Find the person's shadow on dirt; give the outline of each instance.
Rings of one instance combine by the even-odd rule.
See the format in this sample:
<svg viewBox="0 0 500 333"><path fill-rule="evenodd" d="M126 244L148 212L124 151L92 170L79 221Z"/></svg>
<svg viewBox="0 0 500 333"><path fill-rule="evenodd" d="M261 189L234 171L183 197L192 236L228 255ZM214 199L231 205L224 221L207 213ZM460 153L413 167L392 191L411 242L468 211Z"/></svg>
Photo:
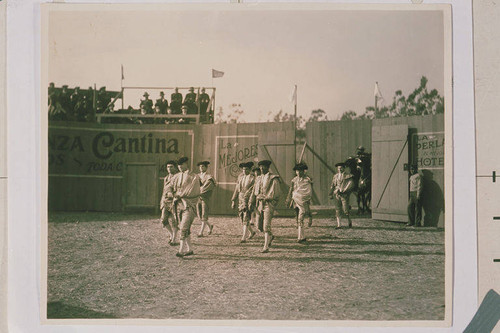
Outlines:
<svg viewBox="0 0 500 333"><path fill-rule="evenodd" d="M423 179L422 208L423 206L424 214L423 225L427 227L437 227L439 219L441 212L444 212L444 195L442 190L437 183L433 180L434 176L432 171L428 170L421 170L423 177Z"/></svg>

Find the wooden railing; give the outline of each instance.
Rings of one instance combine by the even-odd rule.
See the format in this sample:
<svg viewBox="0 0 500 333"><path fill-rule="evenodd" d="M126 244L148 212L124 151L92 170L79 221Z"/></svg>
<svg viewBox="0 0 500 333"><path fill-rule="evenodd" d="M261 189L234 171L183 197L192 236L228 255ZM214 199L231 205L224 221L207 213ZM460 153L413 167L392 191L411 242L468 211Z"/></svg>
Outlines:
<svg viewBox="0 0 500 333"><path fill-rule="evenodd" d="M200 114L189 114L185 115L179 114L148 114L144 115L135 113L133 114L124 114L120 113L116 114L110 113L106 113L104 114L96 114L97 123L101 123L101 118L123 118L144 119L148 118L157 119L194 119L196 124L200 124Z"/></svg>

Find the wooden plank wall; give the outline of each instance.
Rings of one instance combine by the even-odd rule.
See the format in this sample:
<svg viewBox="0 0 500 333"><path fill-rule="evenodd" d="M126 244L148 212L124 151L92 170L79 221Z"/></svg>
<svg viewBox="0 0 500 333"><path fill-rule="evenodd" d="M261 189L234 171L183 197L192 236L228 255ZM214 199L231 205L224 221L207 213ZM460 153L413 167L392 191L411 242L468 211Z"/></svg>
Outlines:
<svg viewBox="0 0 500 333"><path fill-rule="evenodd" d="M350 156L354 155L358 146L364 146L369 152L371 149L371 120L353 120L349 121L331 121L313 122L307 123L306 130L306 142L328 165L334 169L334 165L338 162L344 161ZM312 178L314 183L313 187L316 195L319 201L316 205L330 205L333 203L328 199L328 194L333 174L329 169L307 150L304 160L309 166L309 173Z"/></svg>
<svg viewBox="0 0 500 333"><path fill-rule="evenodd" d="M234 176L239 173L238 164L243 161L271 158L277 164L271 169L284 177L283 187L284 197L288 188L285 184L289 184L293 176L294 154L293 140L294 138L293 123L252 123L208 125L170 125L166 128L162 125L127 125L54 122L49 129L49 135L57 134L91 136L104 131L124 130L140 137L152 131L167 135L170 130L191 130L194 135L194 146L190 141L183 144L178 154L123 154L115 160L125 163L153 163L157 165L158 191L152 194L158 202L163 188L163 179L166 173L164 166L166 161L185 155L189 157L194 156L191 160L192 170L198 173L197 162L207 160L211 162L209 172L217 177L217 181L222 183L217 187L212 199L212 214L237 214L230 207L230 201L234 188ZM49 210L70 211L121 211L124 207L124 195L126 190L125 173L116 171L88 173L84 167L79 167L71 161L75 156L86 164L95 159L90 150L91 142L88 138L83 140L84 151L77 154L71 151L64 151L66 164L61 167L49 167ZM221 151L216 145L218 137L232 136L229 140L233 145L236 141L246 148L254 144L266 144L270 155L263 153L261 148L252 156L235 160L231 168L215 171L217 156ZM52 150L50 154L58 154L61 152ZM288 143L290 146L274 146ZM122 170L126 169L124 164Z"/></svg>
<svg viewBox="0 0 500 333"><path fill-rule="evenodd" d="M444 184L444 169L426 169L422 166L420 169L424 176L424 191L422 196L424 211L424 223L428 226L433 226L444 227L444 193L445 189ZM380 119L374 120L374 125L389 125L408 124L410 141L409 142L409 163L415 163L417 158L416 147L416 142L412 141L413 134L426 133L433 133L444 132L444 114L434 115L416 117L412 117L404 118L404 117ZM406 177L400 181L407 181Z"/></svg>

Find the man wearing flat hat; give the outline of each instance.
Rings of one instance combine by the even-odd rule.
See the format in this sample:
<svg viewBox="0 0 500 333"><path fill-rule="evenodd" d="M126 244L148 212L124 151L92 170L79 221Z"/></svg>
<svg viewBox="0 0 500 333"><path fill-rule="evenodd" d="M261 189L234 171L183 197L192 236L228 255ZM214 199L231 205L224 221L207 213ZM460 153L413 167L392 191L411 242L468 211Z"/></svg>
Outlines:
<svg viewBox="0 0 500 333"><path fill-rule="evenodd" d="M176 256L181 257L189 256L194 254L192 249L191 238L191 226L196 214L196 207L200 193L200 179L197 174L190 172L189 170L187 157L182 157L177 161L179 172L175 174L166 188L167 197L173 198L174 212L176 218L179 222L180 236L180 246Z"/></svg>
<svg viewBox="0 0 500 333"><path fill-rule="evenodd" d="M250 207L250 199L255 181L255 176L251 174L251 170L254 164L253 162L248 162L244 163L240 163L239 166L243 172L238 177L236 186L231 200L232 202L231 206L234 210L237 202L238 214L241 220L243 228L241 243L245 243L249 239L253 238L256 232L252 228L250 224L252 211ZM247 237L247 233L249 233L248 239Z"/></svg>
<svg viewBox="0 0 500 333"><path fill-rule="evenodd" d="M173 209L173 197L168 197L167 192L168 186L177 172L177 162L172 160L166 162L167 175L164 179L164 184L162 196L160 203L161 214L160 221L165 229L166 228L169 233L170 237L168 244L172 246L177 245L175 241L178 230L178 222L175 218L175 215Z"/></svg>
<svg viewBox="0 0 500 333"><path fill-rule="evenodd" d="M348 223L349 228L353 227L352 226L352 222L350 216L350 212L349 201L350 195L354 187L354 183L353 176L345 170L345 163L336 163L337 173L333 177L329 195L330 198L335 200L336 210L337 229L340 229L340 218L342 210L346 216Z"/></svg>
<svg viewBox="0 0 500 333"><path fill-rule="evenodd" d="M304 220L306 215L309 219L308 226L311 226L312 222L312 216L310 210L310 204L312 196L312 181L310 177L306 175L306 171L308 168L307 164L301 162L295 165L293 169L297 176L293 178L288 196L286 200L285 205L295 209L298 232L298 237L297 242L302 243L306 241L303 230L304 228Z"/></svg>
<svg viewBox="0 0 500 333"><path fill-rule="evenodd" d="M251 202L255 203L257 211L257 218L259 225L262 224L262 228L264 232L264 246L261 252L266 253L268 252L274 238L271 229L271 224L275 208L277 204L280 194L280 181L279 176L270 172L270 166L272 162L268 160L263 160L258 162L258 165L262 173L254 185Z"/></svg>
<svg viewBox="0 0 500 333"><path fill-rule="evenodd" d="M208 227L208 235L212 234L213 228L214 226L208 222L209 212L209 201L216 185L214 178L209 174L207 173L208 165L211 163L208 161L202 161L197 164L199 168L200 173L197 175L200 179L200 195L199 200L197 204L197 214L202 223L200 231L197 237L203 237L203 233L206 226Z"/></svg>

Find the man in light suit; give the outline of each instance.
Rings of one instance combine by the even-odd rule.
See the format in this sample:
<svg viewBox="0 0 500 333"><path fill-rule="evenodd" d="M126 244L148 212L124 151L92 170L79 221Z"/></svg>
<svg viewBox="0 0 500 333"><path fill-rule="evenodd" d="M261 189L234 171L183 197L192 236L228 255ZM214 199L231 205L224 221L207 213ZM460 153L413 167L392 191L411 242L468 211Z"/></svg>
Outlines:
<svg viewBox="0 0 500 333"><path fill-rule="evenodd" d="M254 164L253 162L249 162L245 163L240 163L239 166L242 170L242 172L238 177L236 186L233 193L231 206L233 210L237 203L238 210L238 214L241 220L243 227L242 238L240 243L245 243L249 239L253 238L256 232L253 230L250 224L252 211L250 208L250 199L255 181L255 176L251 174L251 170ZM247 239L247 232L249 232L249 235Z"/></svg>

